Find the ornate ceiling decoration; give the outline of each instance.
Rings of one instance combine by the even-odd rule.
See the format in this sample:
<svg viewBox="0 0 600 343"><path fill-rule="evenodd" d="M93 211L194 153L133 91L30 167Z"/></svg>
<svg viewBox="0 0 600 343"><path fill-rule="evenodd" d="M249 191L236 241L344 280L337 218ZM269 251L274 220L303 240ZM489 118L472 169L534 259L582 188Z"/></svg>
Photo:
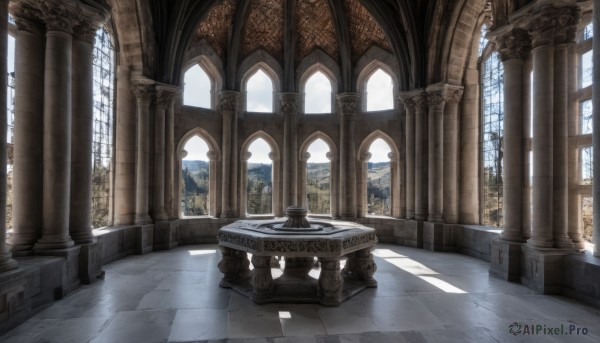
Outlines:
<svg viewBox="0 0 600 343"><path fill-rule="evenodd" d="M349 24L350 36L352 44L352 54L354 59L360 58L372 45L376 45L388 51L392 50L386 38L383 30L364 7L358 0L346 0L344 4L347 13Z"/></svg>
<svg viewBox="0 0 600 343"><path fill-rule="evenodd" d="M278 60L281 61L283 57L283 23L284 11L283 0L252 0L249 6L242 38L241 50L242 58L247 56L256 50L262 48Z"/></svg>
<svg viewBox="0 0 600 343"><path fill-rule="evenodd" d="M335 60L337 60L339 52L334 23L329 6L325 0L299 0L297 6L297 20L296 22L298 35L297 48L297 55L296 62L300 61L318 47Z"/></svg>
<svg viewBox="0 0 600 343"><path fill-rule="evenodd" d="M200 23L197 30L197 38L200 40L205 38L212 48L219 56L220 58L224 58L224 55L227 48L229 29L232 25L236 9L236 0L223 0L212 8L206 16Z"/></svg>

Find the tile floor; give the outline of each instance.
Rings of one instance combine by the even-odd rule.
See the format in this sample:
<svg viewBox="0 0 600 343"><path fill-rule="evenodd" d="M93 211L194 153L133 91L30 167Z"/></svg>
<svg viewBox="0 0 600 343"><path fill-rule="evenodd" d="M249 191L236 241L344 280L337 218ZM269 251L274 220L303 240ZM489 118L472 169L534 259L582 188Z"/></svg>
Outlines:
<svg viewBox="0 0 600 343"><path fill-rule="evenodd" d="M195 245L139 256L132 256L105 266L106 279L92 285L84 286L36 315L23 324L0 337L0 342L195 342L199 341L234 342L270 342L277 343L300 342L320 343L359 342L600 342L600 310L563 297L539 295L520 285L505 282L488 277L488 263L458 254L438 253L390 245L377 245L376 254L378 289L368 289L335 309L311 304L271 304L259 306L230 290L217 287L221 276L216 266L220 258L217 245ZM520 325L523 332L532 325L549 328L562 327L568 331L572 326L587 331L587 335L512 335L508 328L514 323Z"/></svg>

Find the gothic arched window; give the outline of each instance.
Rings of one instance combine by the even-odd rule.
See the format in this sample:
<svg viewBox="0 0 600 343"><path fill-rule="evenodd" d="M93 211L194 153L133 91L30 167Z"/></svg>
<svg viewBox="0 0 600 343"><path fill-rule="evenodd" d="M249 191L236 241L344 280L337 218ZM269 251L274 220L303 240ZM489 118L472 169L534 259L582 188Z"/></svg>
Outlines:
<svg viewBox="0 0 600 343"><path fill-rule="evenodd" d="M93 174L92 189L92 224L95 228L108 225L108 220L110 189L110 165L113 154L113 131L114 109L114 91L115 59L111 34L104 28L100 28L97 32L93 52L93 75L94 85L93 89L94 107L94 117L92 151Z"/></svg>
<svg viewBox="0 0 600 343"><path fill-rule="evenodd" d="M368 79L365 86L366 98L366 111L372 111L389 110L394 108L394 94L393 96L394 85L392 77L382 69L378 68Z"/></svg>
<svg viewBox="0 0 600 343"><path fill-rule="evenodd" d="M273 96L274 88L272 79L260 67L255 73L248 78L245 88L246 92L246 111L251 112L264 112L268 113L273 112Z"/></svg>
<svg viewBox="0 0 600 343"><path fill-rule="evenodd" d="M367 215L392 216L392 186L391 165L389 155L392 152L390 147L383 139L379 138L373 141L369 148L369 156L367 164Z"/></svg>
<svg viewBox="0 0 600 343"><path fill-rule="evenodd" d="M213 108L212 100L213 88L213 81L203 68L197 64L186 70L184 77L184 85L183 104L189 106L211 109Z"/></svg>
<svg viewBox="0 0 600 343"><path fill-rule="evenodd" d="M205 140L195 134L185 143L184 148L185 152L181 162L181 215L185 217L196 216L203 216L209 214L210 199L209 195L210 189L210 172L209 147Z"/></svg>
<svg viewBox="0 0 600 343"><path fill-rule="evenodd" d="M331 214L331 171L330 148L326 142L319 138L311 143L307 150L306 171L306 200L308 212L312 214Z"/></svg>
<svg viewBox="0 0 600 343"><path fill-rule="evenodd" d="M308 78L305 84L304 89L305 96L304 101L304 113L332 113L332 87L331 82L327 76L320 71L317 71Z"/></svg>
<svg viewBox="0 0 600 343"><path fill-rule="evenodd" d="M273 162L271 156L272 149L267 142L262 138L258 138L251 143L248 149L249 157L247 161L247 213L250 215L273 214L273 204L272 200L273 194Z"/></svg>
<svg viewBox="0 0 600 343"><path fill-rule="evenodd" d="M482 189L482 224L502 227L503 223L503 138L504 96L503 90L504 86L504 72L502 63L498 52L490 52L486 49L487 41L484 37L487 29L486 25L482 25L480 44L481 62L481 104L482 112L481 116L482 140L482 165L481 169Z"/></svg>

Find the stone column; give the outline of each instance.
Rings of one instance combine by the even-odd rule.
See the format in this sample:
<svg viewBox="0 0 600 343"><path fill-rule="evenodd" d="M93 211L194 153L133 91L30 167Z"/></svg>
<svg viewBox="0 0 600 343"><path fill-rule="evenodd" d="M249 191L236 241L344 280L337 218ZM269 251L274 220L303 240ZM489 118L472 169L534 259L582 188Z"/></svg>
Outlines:
<svg viewBox="0 0 600 343"><path fill-rule="evenodd" d="M600 175L600 86L600 68L593 68L593 132L596 133L592 135L593 144L593 175ZM593 182L593 198L597 200L593 204L593 237L595 245L593 255L600 256L600 200L600 182ZM593 0L593 29L594 37L600 37L600 0ZM600 67L600 39L594 39L593 44L593 64Z"/></svg>
<svg viewBox="0 0 600 343"><path fill-rule="evenodd" d="M6 217L7 171L7 105L6 101L7 97L7 58L6 53L0 54L0 114L0 131L0 272L18 268L18 264L15 260L11 258L11 253L6 241ZM8 34L7 30L8 12L8 0L0 0L0 51L7 52L7 40Z"/></svg>
<svg viewBox="0 0 600 343"><path fill-rule="evenodd" d="M45 39L42 25L37 20L31 11L13 4L11 7L17 26L15 54L15 72L18 76L15 81L14 159L13 170L13 234L9 240L14 255L34 253L32 248L41 234L42 220L42 214L43 154L43 128L44 88L44 59Z"/></svg>
<svg viewBox="0 0 600 343"><path fill-rule="evenodd" d="M531 235L531 192L530 167L532 162L530 158L531 142L531 118L532 114L531 107L531 76L532 66L531 55L529 52L527 60L523 63L522 82L522 119L521 117L523 142L522 157L523 164L522 173L522 212L522 223L521 225L523 238L528 239ZM577 72L572 75L576 77Z"/></svg>
<svg viewBox="0 0 600 343"><path fill-rule="evenodd" d="M445 102L445 88L441 85L434 85L427 88L428 95L427 98L429 108L428 121L428 135L429 139L428 152L428 216L427 220L431 222L441 222L443 210L443 180L444 176L443 161L444 148L443 145L443 118Z"/></svg>
<svg viewBox="0 0 600 343"><path fill-rule="evenodd" d="M340 93L337 97L341 115L340 122L340 188L341 210L340 214L342 219L349 219L357 217L356 194L357 187L356 182L356 149L354 135L355 116L359 108L360 100L360 95L356 93Z"/></svg>
<svg viewBox="0 0 600 343"><path fill-rule="evenodd" d="M479 164L480 148L479 144L481 132L480 124L481 120L479 115L480 111L480 73L476 66L471 66L466 70L465 77L465 83L463 98L461 103L460 126L460 169L459 222L462 224L480 224L479 183L480 183Z"/></svg>
<svg viewBox="0 0 600 343"><path fill-rule="evenodd" d="M535 76L533 88L533 122L534 122L532 142L533 157L532 194L532 234L528 242L529 246L539 248L549 248L554 246L552 229L553 193L553 123L552 116L554 112L553 93L554 77L554 24L548 15L539 15L531 21L528 28L532 37L533 45L532 53L534 74Z"/></svg>
<svg viewBox="0 0 600 343"><path fill-rule="evenodd" d="M115 167L114 200L115 205L114 218L114 226L134 224L135 208L136 182L135 178L136 168L136 137L134 133L136 128L135 105L131 90L130 71L128 67L124 66L117 66L116 94L115 133Z"/></svg>
<svg viewBox="0 0 600 343"><path fill-rule="evenodd" d="M568 236L568 203L569 199L568 178L568 127L569 107L568 52L569 46L574 44L577 27L579 20L579 10L573 7L565 7L558 18L557 28L554 39L555 46L554 59L554 85L553 148L554 152L553 161L553 207L552 218L554 246L558 248L569 249L573 248L573 244Z"/></svg>
<svg viewBox="0 0 600 343"><path fill-rule="evenodd" d="M74 244L69 233L71 175L72 94L72 82L71 78L72 68L72 28L75 21L76 15L73 9L61 3L42 3L47 28L46 39L44 88L44 141L43 207L42 236L35 245L35 250L50 250L66 248Z"/></svg>
<svg viewBox="0 0 600 343"><path fill-rule="evenodd" d="M175 140L174 136L175 128L175 102L178 97L179 88L171 100L166 109L166 146L165 161L166 165L165 172L165 178L166 182L165 189L165 209L170 220L171 219L178 219L177 207L175 203L176 195L176 186L178 178L175 175L175 165L176 161L175 150ZM211 182L212 184L212 179L217 177L212 168L212 161L211 164ZM209 188L215 190L216 192L216 188Z"/></svg>
<svg viewBox="0 0 600 343"><path fill-rule="evenodd" d="M165 140L166 136L165 125L167 108L172 104L174 94L164 87L156 85L156 100L154 122L154 168L153 207L152 205L153 220L156 222L168 219L165 209Z"/></svg>
<svg viewBox="0 0 600 343"><path fill-rule="evenodd" d="M280 93L279 98L281 106L281 111L284 117L284 143L283 164L284 168L283 179L283 204L284 208L291 206L298 206L303 202L301 192L298 192L298 160L297 127L298 105L299 95L296 93Z"/></svg>
<svg viewBox="0 0 600 343"><path fill-rule="evenodd" d="M149 115L151 95L154 87L150 80L138 80L133 86L133 90L137 103L137 135L136 164L136 196L135 217L134 224L139 225L150 224L150 218L148 214L149 182Z"/></svg>
<svg viewBox="0 0 600 343"><path fill-rule="evenodd" d="M529 53L530 46L528 33L520 28L514 30L498 38L501 58L504 68L504 142L504 153L503 166L504 171L503 184L503 203L504 229L501 235L502 240L517 242L524 242L521 226L522 222L522 173L523 167L522 152L523 148L522 113L523 106L522 99L522 83L523 61Z"/></svg>
<svg viewBox="0 0 600 343"><path fill-rule="evenodd" d="M406 190L406 219L414 219L415 211L415 168L414 164L415 160L415 104L410 93L405 93L400 96L400 101L405 105L405 153L406 157L405 168L406 180L405 184Z"/></svg>
<svg viewBox="0 0 600 343"><path fill-rule="evenodd" d="M237 168L237 158L238 154L237 139L237 112L239 107L240 97L239 92L229 91L222 91L220 95L220 106L223 118L222 153L222 159L223 163L222 172L223 177L222 188L222 216L228 218L237 216ZM239 193L245 193L244 189Z"/></svg>
<svg viewBox="0 0 600 343"><path fill-rule="evenodd" d="M72 73L73 92L72 96L73 124L72 148L70 211L70 217L69 228L71 236L76 244L86 244L95 242L95 238L92 232L92 176L93 172L92 157L93 126L94 120L93 105L93 45L97 26L91 23L83 27L78 27L74 36L73 47L73 68L76 72Z"/></svg>
<svg viewBox="0 0 600 343"><path fill-rule="evenodd" d="M415 190L415 220L426 220L426 210L425 208L426 194L424 178L425 168L425 163L424 163L427 132L427 118L425 108L426 102L427 100L424 92L418 92L413 98L415 105L415 170L414 174Z"/></svg>
<svg viewBox="0 0 600 343"><path fill-rule="evenodd" d="M443 144L444 148L443 153L443 216L444 222L451 224L455 224L459 222L459 169L460 157L459 152L460 148L459 143L459 106L463 93L463 87L447 86L446 101L444 112L443 129L444 133Z"/></svg>

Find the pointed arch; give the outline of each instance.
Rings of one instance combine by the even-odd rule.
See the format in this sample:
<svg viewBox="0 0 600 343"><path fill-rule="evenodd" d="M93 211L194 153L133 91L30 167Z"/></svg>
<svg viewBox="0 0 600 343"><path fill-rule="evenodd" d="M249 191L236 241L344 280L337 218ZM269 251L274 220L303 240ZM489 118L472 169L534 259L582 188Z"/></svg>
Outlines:
<svg viewBox="0 0 600 343"><path fill-rule="evenodd" d="M223 88L223 76L224 74L222 62L216 53L209 44L204 40L201 41L190 47L186 53L184 66L182 69L182 75L184 75L180 85L183 89L184 85L185 75L191 67L198 65L208 76L211 80L211 91L210 89L211 104L210 109L216 109L219 99L218 97L219 93Z"/></svg>
<svg viewBox="0 0 600 343"><path fill-rule="evenodd" d="M357 157L358 157L357 166L358 176L357 195L358 203L357 210L359 217L365 217L367 214L368 205L367 192L368 162L371 157L369 150L373 142L378 139L382 139L392 150L388 156L390 158L391 200L391 217L399 217L401 214L401 209L403 205L402 188L400 174L400 155L398 147L390 136L380 130L376 130L367 136L361 143L359 147Z"/></svg>
<svg viewBox="0 0 600 343"><path fill-rule="evenodd" d="M241 91L242 96L243 110L246 111L246 91L247 93L246 85L249 79L259 70L261 70L267 74L273 84L273 113L277 113L279 110L278 94L281 90L281 84L283 77L283 69L277 60L264 50L260 49L247 56L240 64L238 70L237 85Z"/></svg>
<svg viewBox="0 0 600 343"><path fill-rule="evenodd" d="M246 192L247 186L248 161L249 157L248 151L253 142L260 138L264 140L269 145L271 152L269 157L273 161L272 166L272 213L276 216L283 216L283 206L280 200L282 196L281 160L281 151L277 143L274 138L262 130L258 130L246 138L241 146L240 161L239 160L240 170L240 180L239 184L241 189L238 209L241 216L243 216L247 211L247 205L248 201Z"/></svg>
<svg viewBox="0 0 600 343"><path fill-rule="evenodd" d="M306 154L309 148L316 140L321 139L328 145L329 149L328 157L330 161L330 212L333 219L339 216L339 206L338 199L339 189L338 185L339 175L339 155L337 146L334 141L326 134L320 131L316 131L307 137L301 145L299 151L299 167L300 173L298 179L298 183L297 187L300 191L298 204L302 204L303 207L308 208L308 204L306 203L307 195L306 185L307 181L307 161Z"/></svg>
<svg viewBox="0 0 600 343"><path fill-rule="evenodd" d="M199 137L207 143L209 150L207 156L209 160L209 198L208 215L216 217L219 217L221 212L221 192L218 191L221 189L221 180L216 176L221 174L221 151L218 142L204 129L197 127L187 132L180 140L177 145L177 152L176 171L178 188L176 199L175 198L178 216L182 217L181 197L182 191L181 180L183 168L182 165L187 153L184 149L189 140L194 137Z"/></svg>
<svg viewBox="0 0 600 343"><path fill-rule="evenodd" d="M301 112L306 114L306 84L316 73L321 72L328 80L330 84L331 88L330 103L331 109L330 113L335 113L335 97L337 93L337 86L335 76L329 69L320 63L316 63L305 70L301 76L299 81L300 85L299 90L302 98L301 105Z"/></svg>
<svg viewBox="0 0 600 343"><path fill-rule="evenodd" d="M395 109L395 102L393 100L398 92L398 79L396 75L391 67L385 63L377 59L373 59L361 69L357 77L357 84L358 92L361 94L364 101L362 101L362 111L367 111L367 85L373 74L380 70L386 73L392 79L393 87L391 96L393 105L392 109Z"/></svg>

